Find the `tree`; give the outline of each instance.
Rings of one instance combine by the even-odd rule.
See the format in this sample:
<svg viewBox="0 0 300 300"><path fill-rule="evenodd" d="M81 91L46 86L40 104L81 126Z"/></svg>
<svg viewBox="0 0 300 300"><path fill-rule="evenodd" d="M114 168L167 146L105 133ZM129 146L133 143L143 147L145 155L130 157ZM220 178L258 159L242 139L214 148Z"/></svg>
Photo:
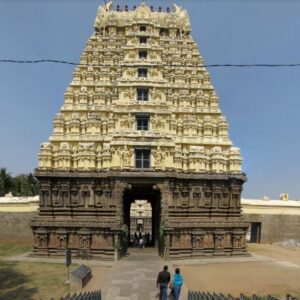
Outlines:
<svg viewBox="0 0 300 300"><path fill-rule="evenodd" d="M33 175L32 173L29 173L28 178L28 183L30 192L32 196L39 194L39 185L37 180Z"/></svg>
<svg viewBox="0 0 300 300"><path fill-rule="evenodd" d="M6 168L1 168L0 171L0 197L10 192L15 196L33 196L38 194L39 192L39 187L37 179L34 177L32 173L26 174L21 174L14 177L13 177L8 173Z"/></svg>
<svg viewBox="0 0 300 300"><path fill-rule="evenodd" d="M19 175L14 178L13 191L13 195L18 196L33 196L37 194L38 194L38 183L37 181L31 173L28 174L30 175L22 174Z"/></svg>
<svg viewBox="0 0 300 300"><path fill-rule="evenodd" d="M8 173L6 168L0 168L0 196L2 196L2 197L6 194L10 192L13 186L13 180L12 176Z"/></svg>

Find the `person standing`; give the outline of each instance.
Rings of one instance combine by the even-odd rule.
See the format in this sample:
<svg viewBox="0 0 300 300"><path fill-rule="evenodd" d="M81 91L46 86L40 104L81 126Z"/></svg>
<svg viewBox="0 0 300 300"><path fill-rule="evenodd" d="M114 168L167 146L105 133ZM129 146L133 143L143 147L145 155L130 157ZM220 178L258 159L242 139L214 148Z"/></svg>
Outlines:
<svg viewBox="0 0 300 300"><path fill-rule="evenodd" d="M167 300L167 293L168 285L170 281L170 273L166 270L168 270L168 266L166 264L163 269L163 271L159 272L157 279L157 287L161 288L160 289L160 300Z"/></svg>
<svg viewBox="0 0 300 300"><path fill-rule="evenodd" d="M139 248L142 249L144 248L144 242L143 238L140 238L139 243Z"/></svg>
<svg viewBox="0 0 300 300"><path fill-rule="evenodd" d="M180 273L180 269L178 268L176 268L175 273L173 276L172 282L173 286L174 299L177 300L179 300L179 296L181 291L181 287L183 283L183 278L181 274Z"/></svg>

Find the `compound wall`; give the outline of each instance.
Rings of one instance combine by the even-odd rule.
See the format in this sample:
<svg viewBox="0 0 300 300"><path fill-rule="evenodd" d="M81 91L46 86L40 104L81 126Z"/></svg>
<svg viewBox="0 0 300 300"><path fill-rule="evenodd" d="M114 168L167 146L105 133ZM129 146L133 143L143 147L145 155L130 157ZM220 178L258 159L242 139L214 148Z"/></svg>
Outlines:
<svg viewBox="0 0 300 300"><path fill-rule="evenodd" d="M30 226L30 221L36 216L37 212L0 212L0 242L9 241L33 242L33 237L32 230Z"/></svg>

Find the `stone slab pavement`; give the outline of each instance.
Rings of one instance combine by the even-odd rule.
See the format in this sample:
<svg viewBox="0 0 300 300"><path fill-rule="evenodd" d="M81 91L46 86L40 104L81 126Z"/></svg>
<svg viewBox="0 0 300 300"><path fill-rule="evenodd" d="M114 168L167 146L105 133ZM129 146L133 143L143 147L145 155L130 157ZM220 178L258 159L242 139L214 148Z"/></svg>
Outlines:
<svg viewBox="0 0 300 300"><path fill-rule="evenodd" d="M130 249L128 256L112 266L102 285L103 286L102 290L103 300L155 300L159 299L159 290L156 286L156 283L158 272L162 270L164 265L168 265L171 276L174 272L174 269L170 262L164 261L157 253L157 249L144 249ZM180 299L187 299L187 295L188 289L184 283L181 293Z"/></svg>

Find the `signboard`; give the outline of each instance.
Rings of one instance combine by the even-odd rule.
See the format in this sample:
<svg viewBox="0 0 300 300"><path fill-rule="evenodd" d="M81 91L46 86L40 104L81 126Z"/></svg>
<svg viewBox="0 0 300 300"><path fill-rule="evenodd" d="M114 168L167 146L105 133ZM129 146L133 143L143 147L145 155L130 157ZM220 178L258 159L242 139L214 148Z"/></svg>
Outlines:
<svg viewBox="0 0 300 300"><path fill-rule="evenodd" d="M66 266L69 267L72 263L72 256L71 249L67 249L66 252Z"/></svg>

